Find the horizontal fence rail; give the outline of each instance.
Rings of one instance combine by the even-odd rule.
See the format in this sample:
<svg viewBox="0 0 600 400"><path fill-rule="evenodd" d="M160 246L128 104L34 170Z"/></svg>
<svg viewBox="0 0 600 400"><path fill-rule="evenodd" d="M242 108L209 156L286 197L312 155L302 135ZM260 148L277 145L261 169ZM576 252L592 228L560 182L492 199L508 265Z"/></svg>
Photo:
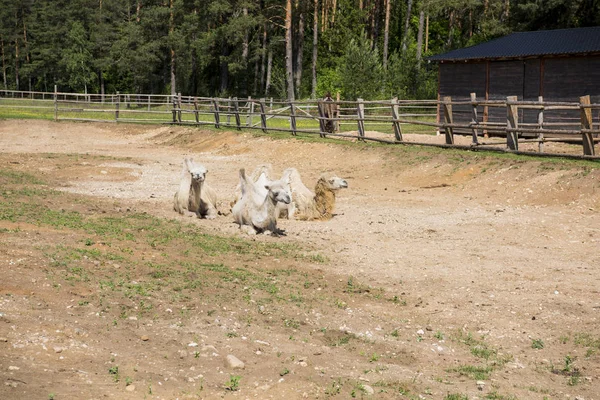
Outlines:
<svg viewBox="0 0 600 400"><path fill-rule="evenodd" d="M0 90L0 111L28 117L45 117L60 121L80 121L145 123L224 127L235 129L256 129L265 132L287 132L293 135L304 134L397 144L414 144L467 149L481 149L541 155L556 155L596 159L595 146L600 140L600 104L592 104L589 96L580 97L578 102L549 102L540 97L535 101L519 101L515 95L505 99L479 100L473 92L468 98L456 99L445 97L440 100L403 100L395 98L387 101L336 101L329 99L306 101L282 101L270 99L236 98L216 98L175 95L131 94L91 94ZM567 149L549 151L543 146L548 143L562 143Z"/></svg>

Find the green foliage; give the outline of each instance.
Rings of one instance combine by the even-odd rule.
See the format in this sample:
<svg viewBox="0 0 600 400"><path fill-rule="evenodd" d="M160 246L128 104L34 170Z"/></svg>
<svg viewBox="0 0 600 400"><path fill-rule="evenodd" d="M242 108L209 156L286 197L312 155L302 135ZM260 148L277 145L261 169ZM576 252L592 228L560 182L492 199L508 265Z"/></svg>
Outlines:
<svg viewBox="0 0 600 400"><path fill-rule="evenodd" d="M359 39L350 41L346 49L345 55L342 61L341 72L340 70L342 91L344 98L354 100L360 97L367 99L373 99L381 97L383 72L379 54L376 48L372 49L366 36L363 36Z"/></svg>
<svg viewBox="0 0 600 400"><path fill-rule="evenodd" d="M533 339L532 342L532 348L537 349L543 349L544 347L544 343L542 339Z"/></svg>
<svg viewBox="0 0 600 400"><path fill-rule="evenodd" d="M286 97L284 24L285 12L282 1L269 0L254 2L246 0L145 1L141 7L134 1L102 0L74 0L57 6L54 0L18 1L0 0L0 37L2 41L6 80L0 83L3 89L30 89L51 92L56 84L60 91L151 93L180 92L185 95L214 95ZM399 97L406 98L433 98L436 87L436 67L417 60L417 32L426 32L420 24L419 10L428 17L428 37L421 37L421 60L429 55L476 44L516 31L563 28L600 25L600 2L585 0L561 0L508 2L504 0L470 1L414 1L406 32L405 25L407 2L392 2L388 36L388 69L383 68L385 12L380 7L366 6L360 10L355 0L338 0L335 15L330 13L326 24L318 17L317 36L317 95L340 92L346 100ZM313 9L310 1L294 1L293 13L294 61L302 54L302 77L297 93L301 96L312 92ZM273 61L270 88L266 89L267 57L271 52ZM305 22L302 31L298 30L301 13ZM175 77L175 86L171 87L171 71Z"/></svg>
<svg viewBox="0 0 600 400"><path fill-rule="evenodd" d="M230 375L229 379L228 380L225 384L224 386L226 390L233 391L238 391L241 378L241 376L237 375Z"/></svg>

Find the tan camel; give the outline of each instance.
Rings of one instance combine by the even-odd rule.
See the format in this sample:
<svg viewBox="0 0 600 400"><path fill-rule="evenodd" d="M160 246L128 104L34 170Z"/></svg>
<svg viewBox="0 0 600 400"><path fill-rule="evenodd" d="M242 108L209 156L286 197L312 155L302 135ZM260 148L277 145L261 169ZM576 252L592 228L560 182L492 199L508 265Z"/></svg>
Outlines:
<svg viewBox="0 0 600 400"><path fill-rule="evenodd" d="M292 214L288 214L288 218L296 218L302 220L328 220L332 218L335 204L336 192L340 189L349 187L347 181L331 173L323 173L316 183L314 193L305 186L302 181L299 172L294 168L289 168L284 171L284 176L289 176L290 185L292 197L292 202L295 209Z"/></svg>

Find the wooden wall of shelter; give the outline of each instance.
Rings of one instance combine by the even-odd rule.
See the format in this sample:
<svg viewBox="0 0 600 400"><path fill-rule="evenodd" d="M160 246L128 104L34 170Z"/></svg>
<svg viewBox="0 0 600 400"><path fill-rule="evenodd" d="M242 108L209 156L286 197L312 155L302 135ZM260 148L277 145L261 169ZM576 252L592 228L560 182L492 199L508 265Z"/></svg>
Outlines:
<svg viewBox="0 0 600 400"><path fill-rule="evenodd" d="M563 56L508 60L444 61L439 64L438 89L438 97L441 101L446 96L451 96L453 100L470 100L470 93L476 93L478 100L506 100L506 96L517 96L518 100L537 101L541 95L544 101L562 101L569 102L578 101L580 96L590 95L592 103L600 103L600 55L589 55L585 56ZM579 121L579 110L548 111L544 114L547 121L560 120L564 122ZM506 123L506 110L491 107L484 112L479 112L480 120L502 123ZM463 123L471 120L472 110L468 105L454 105L453 111L455 123ZM520 110L520 122L533 123L537 122L537 110ZM600 122L600 115L593 115L594 122ZM440 107L440 120L443 120L443 108ZM470 134L470 131L456 132Z"/></svg>

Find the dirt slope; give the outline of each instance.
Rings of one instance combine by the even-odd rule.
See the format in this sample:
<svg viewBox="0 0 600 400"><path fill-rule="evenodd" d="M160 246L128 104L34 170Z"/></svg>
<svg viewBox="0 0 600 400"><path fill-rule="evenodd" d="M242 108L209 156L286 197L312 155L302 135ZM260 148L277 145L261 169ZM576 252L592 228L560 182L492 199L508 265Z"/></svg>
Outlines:
<svg viewBox="0 0 600 400"><path fill-rule="evenodd" d="M477 398L559 399L563 398L600 399L600 213L600 172L597 166L560 160L540 160L426 149L280 139L221 131L202 131L189 128L17 121L0 121L0 167L37 174L67 192L96 198L105 205L193 222L205 232L246 238L228 215L209 221L180 217L171 210L183 156L191 155L209 168L209 181L222 198L220 208L225 211L237 184L237 170L270 162L277 173L290 166L297 167L309 188L323 171L331 170L348 180L349 188L338 193L335 218L327 222L280 221L285 237L253 237L257 242L296 245L311 249L328 260L324 263L295 262L292 266L341 288L353 279L372 289L360 292L332 311L322 304L297 313L303 325L291 334L288 326L254 323L250 329L241 322L244 310L221 306L216 317L206 313L216 307L197 299L195 312L179 325L165 305L157 318L125 319L117 330L107 328L111 321L98 321L96 309L74 311L74 305L96 290L86 285L56 294L37 270L49 262L25 238L41 235L40 245L70 240L60 231L39 232L39 228L0 221L0 261L6 278L0 281L0 398L14 399L45 398L54 393L57 398L310 398L367 396L362 384L374 388L374 398L418 398L441 399L451 393ZM239 391L226 390L222 387L231 372L223 358L231 353L246 362ZM104 372L116 362L133 377L133 391ZM332 336L349 334L362 340L352 347L331 346ZM479 379L468 367L490 368L491 373ZM240 266L248 264L233 257L227 263ZM198 342L198 353L186 346Z"/></svg>

